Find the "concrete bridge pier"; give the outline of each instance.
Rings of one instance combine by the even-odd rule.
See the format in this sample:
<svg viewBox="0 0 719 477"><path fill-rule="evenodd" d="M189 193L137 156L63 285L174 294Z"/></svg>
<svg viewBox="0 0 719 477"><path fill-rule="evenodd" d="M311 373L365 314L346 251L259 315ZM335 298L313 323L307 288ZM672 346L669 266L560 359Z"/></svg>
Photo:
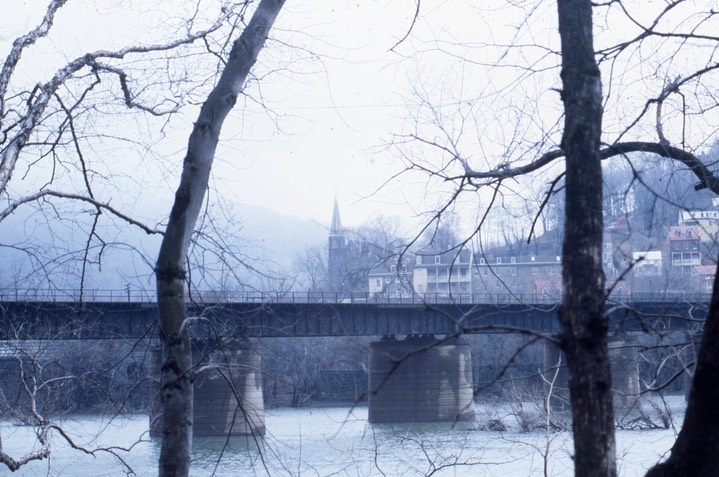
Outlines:
<svg viewBox="0 0 719 477"><path fill-rule="evenodd" d="M265 435L265 423L260 354L248 343L241 343L230 345L221 345L205 342L195 342L193 353L193 362L198 371L194 383L193 436ZM156 436L162 433L162 415L159 388L159 381L161 354L159 347L153 354L152 370L150 418L150 434Z"/></svg>
<svg viewBox="0 0 719 477"><path fill-rule="evenodd" d="M632 340L625 337L624 339L616 338L609 340L609 355L612 378L612 386L614 403L615 407L622 407L633 404L634 400L640 396L640 385L637 347L632 345ZM566 357L556 342L545 341L544 350L544 369L542 373L544 384L545 395L550 394L550 408L555 411L569 410L568 371Z"/></svg>
<svg viewBox="0 0 719 477"><path fill-rule="evenodd" d="M614 403L615 407L624 407L633 405L640 395L639 358L638 348L632 338L628 336L621 338L611 340L609 344L609 353L612 378L612 386Z"/></svg>
<svg viewBox="0 0 719 477"><path fill-rule="evenodd" d="M702 334L697 334L695 335L690 335L689 338L692 344L686 348L682 354L682 362L685 363L683 375L683 389L685 400L688 401L692 387L694 374L700 350L702 338Z"/></svg>
<svg viewBox="0 0 719 477"><path fill-rule="evenodd" d="M403 340L387 337L369 344L369 382L368 413L369 421L374 423L428 422L474 421L474 410L472 370L470 346L461 339L438 340L432 336L421 336L411 335Z"/></svg>

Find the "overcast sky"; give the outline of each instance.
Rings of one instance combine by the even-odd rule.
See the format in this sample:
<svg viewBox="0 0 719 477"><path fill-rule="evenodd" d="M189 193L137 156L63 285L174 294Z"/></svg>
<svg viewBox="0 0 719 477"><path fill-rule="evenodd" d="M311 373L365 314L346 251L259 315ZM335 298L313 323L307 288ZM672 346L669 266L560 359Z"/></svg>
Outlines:
<svg viewBox="0 0 719 477"><path fill-rule="evenodd" d="M392 47L408 32L415 12L415 1L365 1L319 0L308 2L287 2L254 71L263 78L247 87L252 99L239 104L225 127L212 182L218 192L228 201L266 206L284 214L307 218L329 225L333 200L337 194L346 225L357 225L379 214L409 219L434 205L439 184L426 188L426 179L417 174L392 177L405 167L396 150L386 147L395 134L410 131L416 121L428 121L416 107L418 89L440 107L450 105L442 119L452 134L462 139L463 154L482 170L503 161L532 158L532 145L546 142L544 150L556 146L557 137L544 138L547 129L556 131L562 103L555 89L560 87L558 64L558 39L554 1L500 6L477 6L475 2L422 2L422 11L409 37L392 51ZM26 55L38 61L28 63L40 69L66 60L86 50L145 41L155 17L135 14L149 4L141 0L110 1L70 0L58 16L51 38ZM43 0L18 1L0 17L0 53L5 52L9 41L38 23L47 3ZM181 159L195 113L190 107L186 116L174 119L162 152L175 158L176 168L154 182L167 199L176 187ZM622 35L631 36L636 25L616 23L613 19L597 18L597 31L603 33L609 28L622 28ZM633 98L631 87L646 95L648 82L622 83L621 99ZM663 65L649 55L641 64L658 71L652 77L661 85ZM428 148L407 150L424 160L433 161L435 152ZM503 199L531 194L510 184ZM611 107L605 115L605 129L614 127ZM611 34L597 39L598 44L619 38ZM31 80L44 72L22 71ZM178 6L194 6L194 2L177 2ZM255 103L261 99L269 113ZM168 9L172 1L155 8ZM621 64L615 64L612 71L621 71ZM506 48L511 42L522 48Z"/></svg>
<svg viewBox="0 0 719 477"><path fill-rule="evenodd" d="M271 35L281 41L269 42L256 68L262 72L288 62L288 70L272 74L249 91L256 100L259 95L272 112L268 114L251 102L236 111L223 130L224 137L215 167L214 186L229 201L265 206L285 214L308 218L328 225L335 194L340 202L345 225L358 225L380 214L399 217L409 220L428 207L424 179L415 175L390 179L405 166L394 151L386 148L395 133L402 133L412 121L413 88L421 78L430 85L457 64L459 59L433 54L434 40L467 40L467 33L479 42L512 30L513 19L507 18L505 24L493 23L491 31L468 1L450 7L423 3L430 8L415 26L412 37L391 52L391 48L407 33L416 9L414 1L353 2L328 0L307 2L288 2ZM70 0L57 19L49 47L50 54L71 57L75 50L102 48L109 37L122 44L136 41L132 33L143 25L129 13L122 15L99 11L90 0ZM0 41L5 44L38 23L47 2L40 0L24 1L0 18ZM193 117L189 115L171 131L180 157ZM167 190L177 187L170 178L166 185ZM119 2L131 6L134 2Z"/></svg>
<svg viewBox="0 0 719 477"><path fill-rule="evenodd" d="M407 215L406 199L395 193L401 184L392 184L383 192L372 195L402 165L381 148L398 129L408 93L407 80L414 65L388 50L409 27L414 11L412 2L358 2L319 2L288 2L276 25L277 38L296 40L298 49L270 42L260 58L260 67L275 68L273 61L279 56L297 58L290 66L296 70L272 75L261 86L262 96L272 111L268 116L253 104L236 112L224 128L224 140L215 169L215 186L229 200L266 206L284 214L309 218L325 224L329 223L334 195L338 196L346 224L358 224L379 213L387 215ZM105 45L97 39L111 33L122 40L122 31L132 17L100 15L108 24L87 23L88 16L99 17L88 0L70 0L57 19L51 46L41 45L71 57L78 44L94 50ZM38 0L14 3L17 7L4 12L0 21L0 39L4 45L38 23L47 2ZM190 117L172 132L183 147L189 130ZM259 90L253 87L252 94L256 96Z"/></svg>
<svg viewBox="0 0 719 477"><path fill-rule="evenodd" d="M257 205L329 226L334 198L339 199L344 225L357 226L379 215L402 218L407 226L425 223L421 213L435 209L455 183L417 173L397 175L410 160L457 175L464 172L451 153L452 147L475 171L526 163L559 145L563 112L560 95L559 50L555 2L488 2L423 0L421 13L414 24L415 0L351 1L339 0L287 1L252 72L260 79L249 82L245 94L225 124L213 171L211 199L227 201L241 222L244 204ZM98 183L109 178L100 199L154 226L163 222L169 212L189 134L203 95L164 126L114 104L102 111L103 103L82 115L87 132L87 150ZM185 0L69 0L58 15L50 36L24 52L14 91L30 91L35 83L47 80L55 70L85 52L153 42L184 26L180 22L198 3ZM716 62L709 48L694 50L659 35L601 65L605 103L603 122L604 140L652 140L656 127L651 111L635 123L631 122L671 80ZM558 160L553 169L521 180L505 180L492 205L491 225L483 224L482 239L498 241L498 230L525 237L550 180L562 165ZM699 83L691 95L673 95L663 103L664 133L675 143L685 143L699 152L715 141L713 90ZM648 22L667 6L663 2L622 2L637 16L629 22L615 3L598 10L595 20L596 47L601 49L638 36L641 31L640 21ZM0 15L0 57L4 57L12 40L37 25L46 9L46 0L16 1ZM23 155L27 175L15 173L9 194L19 196L46 184L50 165L27 166L38 147ZM485 187L481 193L465 193L458 215L465 230L474 230L494 190ZM162 68L139 61L136 71L131 57L121 64L132 72L137 90L164 76ZM683 25L700 3L686 2L665 15L657 29L669 32ZM193 82L211 78L218 61L204 54L194 65L191 58L176 61L178 69L193 68ZM388 147L397 135L415 131L427 140L448 149L413 142L398 148ZM700 113L684 116L684 99L700 99L689 106ZM200 0L201 10L211 12L214 0ZM697 31L715 34L713 23L707 22ZM78 186L54 177L56 187ZM105 93L112 90L114 78L105 78ZM31 236L33 224L22 223ZM398 44L412 26L411 35ZM700 104L705 96L711 108ZM150 246L145 256L155 256Z"/></svg>

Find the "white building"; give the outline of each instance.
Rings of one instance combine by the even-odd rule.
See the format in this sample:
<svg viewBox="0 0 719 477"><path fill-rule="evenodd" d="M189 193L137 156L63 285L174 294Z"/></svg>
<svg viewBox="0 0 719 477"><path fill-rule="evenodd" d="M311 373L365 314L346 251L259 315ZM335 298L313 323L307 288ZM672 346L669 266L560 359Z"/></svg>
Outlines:
<svg viewBox="0 0 719 477"><path fill-rule="evenodd" d="M427 249L416 253L412 284L415 292L419 294L434 294L445 296L472 293L472 276L471 269L473 265L473 253L467 249L462 249L458 251L440 251Z"/></svg>

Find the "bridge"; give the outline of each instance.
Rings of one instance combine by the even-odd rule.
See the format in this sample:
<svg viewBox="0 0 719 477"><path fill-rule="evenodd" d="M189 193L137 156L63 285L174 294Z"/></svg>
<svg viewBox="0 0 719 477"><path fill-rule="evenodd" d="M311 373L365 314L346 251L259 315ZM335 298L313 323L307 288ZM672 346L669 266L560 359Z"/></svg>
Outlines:
<svg viewBox="0 0 719 477"><path fill-rule="evenodd" d="M211 337L213 333L250 338L332 336L440 335L513 332L524 330L540 333L553 333L559 330L558 314L561 308L555 299L540 299L515 295L435 295L385 296L361 294L255 292L251 293L197 295L197 300L187 300L188 316L196 318L193 332L199 337ZM0 331L0 340L25 339L140 339L157 337L157 306L147 294L121 290L99 291L84 292L0 293L0 318L4 324ZM620 297L607 302L612 334L655 329L701 329L709 302L709 295L647 294Z"/></svg>
<svg viewBox="0 0 719 477"><path fill-rule="evenodd" d="M215 435L264 433L264 411L260 355L244 338L332 336L375 336L383 338L369 344L369 418L371 422L452 421L474 420L474 395L470 349L461 334L529 332L550 335L559 332L558 316L562 308L555 300L511 295L441 295L383 296L292 293L258 293L226 294L193 294L187 304L197 354L194 361L202 365L206 378L195 381L195 435ZM154 344L151 375L151 433L161 433L158 379L161 359L157 345L157 306L148 295L127 289L122 291L70 293L43 292L0 294L0 341L131 339ZM693 334L701 332L709 301L708 295L663 295L618 297L607 302L613 338L611 350L616 385L623 395L639 394L637 350L623 345L628 335L654 330L685 330ZM552 340L545 342L545 370L555 369L563 357ZM229 338L232 344L217 348L218 337ZM231 376L232 386L227 385L226 377Z"/></svg>

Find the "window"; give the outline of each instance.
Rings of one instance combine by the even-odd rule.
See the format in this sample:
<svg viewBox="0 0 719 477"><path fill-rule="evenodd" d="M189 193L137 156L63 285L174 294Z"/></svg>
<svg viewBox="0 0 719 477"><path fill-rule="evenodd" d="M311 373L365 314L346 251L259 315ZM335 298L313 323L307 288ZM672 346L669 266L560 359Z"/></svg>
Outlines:
<svg viewBox="0 0 719 477"><path fill-rule="evenodd" d="M537 275L537 267L532 267L532 275Z"/></svg>
<svg viewBox="0 0 719 477"><path fill-rule="evenodd" d="M516 257L511 257L511 263L514 264L516 263Z"/></svg>
<svg viewBox="0 0 719 477"><path fill-rule="evenodd" d="M422 257L419 255L417 255L416 258L416 265L421 265L422 263Z"/></svg>
<svg viewBox="0 0 719 477"><path fill-rule="evenodd" d="M377 288L381 287L381 279L379 278L378 277L375 281L375 284Z"/></svg>
<svg viewBox="0 0 719 477"><path fill-rule="evenodd" d="M497 264L501 264L502 263L502 259L501 257L497 257L496 262Z"/></svg>
<svg viewBox="0 0 719 477"><path fill-rule="evenodd" d="M514 276L516 275L516 271L517 271L516 267L512 267L511 270L511 275Z"/></svg>
<svg viewBox="0 0 719 477"><path fill-rule="evenodd" d="M439 256L435 256L434 259L434 263L436 264L440 264L441 260L441 257Z"/></svg>
<svg viewBox="0 0 719 477"><path fill-rule="evenodd" d="M488 269L486 268L484 269L483 270L483 274L484 276L488 276Z"/></svg>
<svg viewBox="0 0 719 477"><path fill-rule="evenodd" d="M486 262L485 258L481 257L483 258L480 258L480 264L485 264Z"/></svg>
<svg viewBox="0 0 719 477"><path fill-rule="evenodd" d="M693 231L689 230L687 232L687 237L692 237L692 232Z"/></svg>
<svg viewBox="0 0 719 477"><path fill-rule="evenodd" d="M391 282L391 279L388 277L385 278L385 283L388 284Z"/></svg>

